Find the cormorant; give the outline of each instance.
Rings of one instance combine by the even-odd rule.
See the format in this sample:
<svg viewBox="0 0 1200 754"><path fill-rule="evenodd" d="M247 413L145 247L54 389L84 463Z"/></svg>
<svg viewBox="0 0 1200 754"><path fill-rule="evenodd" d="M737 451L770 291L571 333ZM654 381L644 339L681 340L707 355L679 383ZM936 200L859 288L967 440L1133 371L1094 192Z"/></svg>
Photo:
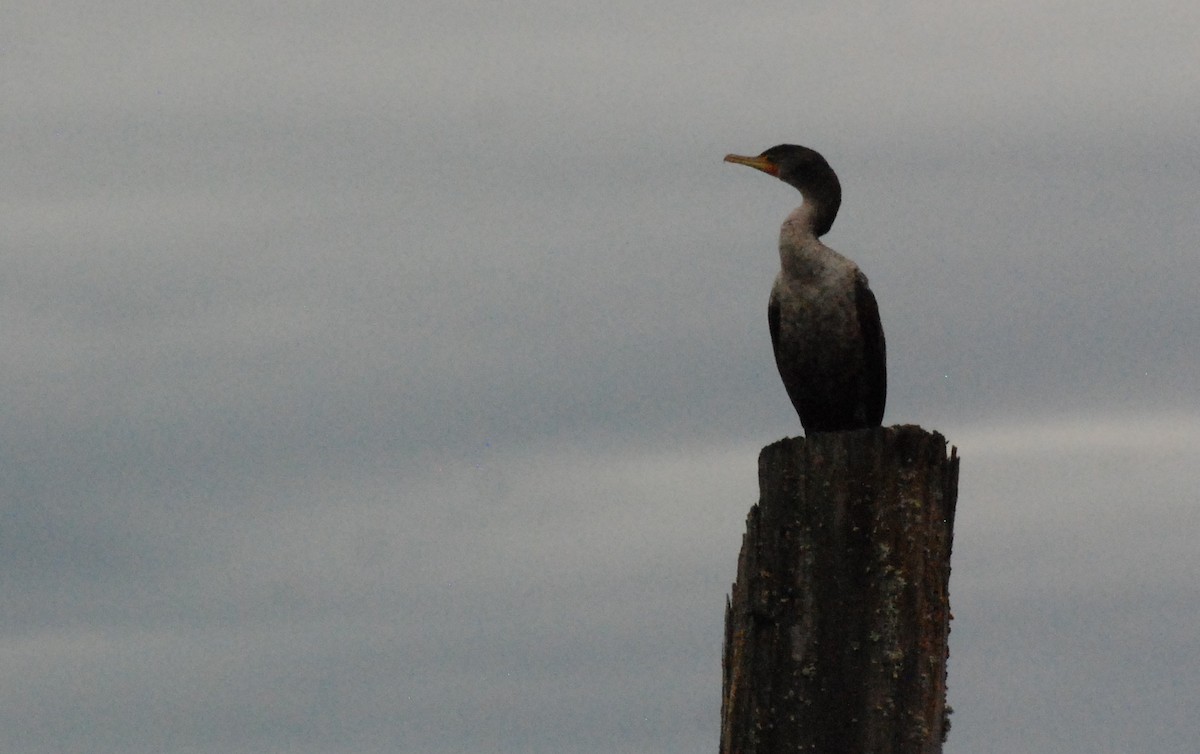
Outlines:
<svg viewBox="0 0 1200 754"><path fill-rule="evenodd" d="M727 154L724 161L751 166L798 188L804 201L782 224L779 245L781 268L769 298L768 319L776 361L782 380L807 434L875 427L882 424L886 393L885 342L876 301L865 276L854 262L829 248L818 239L830 230L841 203L841 187L835 172L819 153L806 147L785 144L773 147L754 157Z"/></svg>

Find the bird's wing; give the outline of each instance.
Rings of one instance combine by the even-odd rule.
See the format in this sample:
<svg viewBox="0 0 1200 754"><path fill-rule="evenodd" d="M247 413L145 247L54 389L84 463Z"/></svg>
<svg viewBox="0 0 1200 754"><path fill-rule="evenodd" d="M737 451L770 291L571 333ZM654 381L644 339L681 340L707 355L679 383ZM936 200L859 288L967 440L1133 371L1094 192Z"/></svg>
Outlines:
<svg viewBox="0 0 1200 754"><path fill-rule="evenodd" d="M872 426L879 426L882 422L886 398L886 353L885 340L876 299L869 287L865 276L860 271L856 277L855 298L858 319L864 351L865 383L865 406L868 420Z"/></svg>

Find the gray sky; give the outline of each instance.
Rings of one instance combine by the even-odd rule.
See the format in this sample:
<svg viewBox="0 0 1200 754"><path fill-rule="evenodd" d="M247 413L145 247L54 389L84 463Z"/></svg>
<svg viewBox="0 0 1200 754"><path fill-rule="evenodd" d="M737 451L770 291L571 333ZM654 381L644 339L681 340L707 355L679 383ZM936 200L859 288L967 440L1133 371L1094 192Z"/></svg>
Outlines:
<svg viewBox="0 0 1200 754"><path fill-rule="evenodd" d="M1199 690L1200 311L1197 9L1194 3L863 3L605 3L139 3L16 3L0 11L3 377L0 381L0 749L6 752L170 753L539 752L590 754L713 751L717 743L723 610L763 445L801 430L773 366L765 318L779 223L799 200L789 187L720 159L790 141L820 149L841 175L845 203L827 242L861 263L879 299L889 346L889 423L915 423L944 432L963 457L952 583L951 752L1195 752Z"/></svg>

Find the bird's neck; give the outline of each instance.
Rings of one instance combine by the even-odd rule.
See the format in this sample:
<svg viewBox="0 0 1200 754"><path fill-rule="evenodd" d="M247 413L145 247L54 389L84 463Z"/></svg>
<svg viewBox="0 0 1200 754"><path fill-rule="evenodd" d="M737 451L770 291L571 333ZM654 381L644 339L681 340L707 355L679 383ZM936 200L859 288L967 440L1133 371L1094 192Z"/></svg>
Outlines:
<svg viewBox="0 0 1200 754"><path fill-rule="evenodd" d="M813 215L817 206L806 201L805 204L793 211L784 222L781 229L779 248L782 273L785 277L796 280L810 279L821 276L832 261L840 258L838 254L821 242L814 230Z"/></svg>
<svg viewBox="0 0 1200 754"><path fill-rule="evenodd" d="M824 196L822 192L810 188L801 192L803 203L787 217L787 221L806 228L816 237L822 236L828 232L834 223L841 203L837 198Z"/></svg>

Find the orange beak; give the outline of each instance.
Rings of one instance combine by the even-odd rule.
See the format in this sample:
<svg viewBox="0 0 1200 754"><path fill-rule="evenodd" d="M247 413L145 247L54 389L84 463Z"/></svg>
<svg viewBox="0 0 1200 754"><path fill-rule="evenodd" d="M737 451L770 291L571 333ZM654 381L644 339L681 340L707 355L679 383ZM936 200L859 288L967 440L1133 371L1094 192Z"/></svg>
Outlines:
<svg viewBox="0 0 1200 754"><path fill-rule="evenodd" d="M778 177L779 169L777 165L772 162L767 158L760 156L742 156L733 154L725 155L724 161L732 163L746 165L754 168L773 176Z"/></svg>

